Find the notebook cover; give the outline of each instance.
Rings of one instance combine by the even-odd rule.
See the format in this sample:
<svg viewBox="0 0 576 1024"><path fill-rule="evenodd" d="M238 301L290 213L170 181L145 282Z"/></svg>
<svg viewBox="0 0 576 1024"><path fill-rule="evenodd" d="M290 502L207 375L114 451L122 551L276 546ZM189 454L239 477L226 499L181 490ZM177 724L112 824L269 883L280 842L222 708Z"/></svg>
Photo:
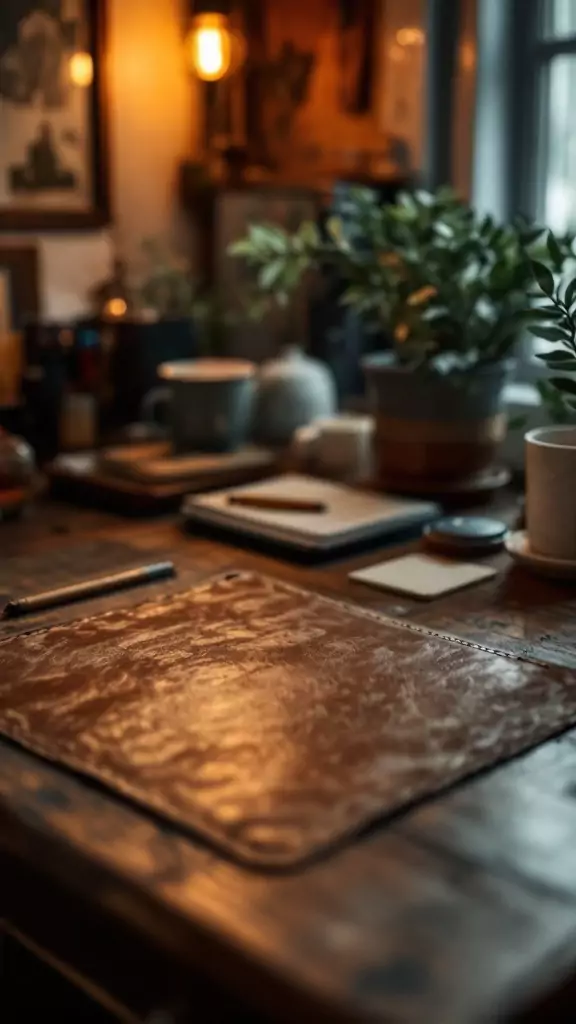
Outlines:
<svg viewBox="0 0 576 1024"><path fill-rule="evenodd" d="M263 867L292 866L324 851L373 821L535 744L572 724L576 718L576 672L507 657L471 644L435 635L255 574L227 575L175 596L5 641L0 647L0 731L35 752L96 779L184 829L192 830L232 857Z"/></svg>
<svg viewBox="0 0 576 1024"><path fill-rule="evenodd" d="M252 484L187 498L184 507L184 514L208 524L303 549L320 551L394 533L429 521L439 514L439 507L433 503L382 495L299 474L286 474ZM276 497L302 498L325 503L327 511L323 513L309 513L251 508L229 504L230 495L245 493L270 495Z"/></svg>

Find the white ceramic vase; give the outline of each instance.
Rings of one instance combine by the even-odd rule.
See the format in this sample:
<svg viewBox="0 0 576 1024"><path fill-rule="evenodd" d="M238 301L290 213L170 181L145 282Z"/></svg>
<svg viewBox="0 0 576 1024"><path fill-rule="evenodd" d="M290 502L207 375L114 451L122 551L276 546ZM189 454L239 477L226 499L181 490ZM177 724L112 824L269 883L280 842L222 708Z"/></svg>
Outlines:
<svg viewBox="0 0 576 1024"><path fill-rule="evenodd" d="M335 383L332 373L324 363L308 357L297 346L287 348L278 358L270 361L263 366L258 380L255 407L255 435L260 442L276 446L287 445L291 440L296 430L321 418L333 416L336 412L337 400Z"/></svg>
<svg viewBox="0 0 576 1024"><path fill-rule="evenodd" d="M576 561L576 427L550 427L533 430L526 435L527 527L530 548L534 553L558 560Z"/></svg>

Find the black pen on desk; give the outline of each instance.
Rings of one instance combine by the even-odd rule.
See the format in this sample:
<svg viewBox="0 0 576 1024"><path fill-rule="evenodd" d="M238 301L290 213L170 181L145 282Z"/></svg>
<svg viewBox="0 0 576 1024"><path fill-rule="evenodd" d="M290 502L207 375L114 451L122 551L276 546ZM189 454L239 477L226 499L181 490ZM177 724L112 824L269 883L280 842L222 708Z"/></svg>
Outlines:
<svg viewBox="0 0 576 1024"><path fill-rule="evenodd" d="M68 586L30 596L12 600L5 606L2 618L14 618L47 610L78 601L95 598L131 587L175 576L175 568L173 562L161 562L106 576L81 582Z"/></svg>

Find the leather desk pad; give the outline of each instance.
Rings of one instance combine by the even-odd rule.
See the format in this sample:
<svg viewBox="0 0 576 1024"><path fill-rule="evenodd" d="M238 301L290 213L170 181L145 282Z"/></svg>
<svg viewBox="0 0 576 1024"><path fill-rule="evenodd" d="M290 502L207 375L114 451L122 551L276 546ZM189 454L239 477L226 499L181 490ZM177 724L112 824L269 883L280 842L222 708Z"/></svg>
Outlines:
<svg viewBox="0 0 576 1024"><path fill-rule="evenodd" d="M5 641L0 646L0 731L32 751L92 777L246 863L265 867L294 866L411 802L538 743L576 721L576 672L523 661L383 618L365 610L308 593L253 573L223 576L178 595Z"/></svg>

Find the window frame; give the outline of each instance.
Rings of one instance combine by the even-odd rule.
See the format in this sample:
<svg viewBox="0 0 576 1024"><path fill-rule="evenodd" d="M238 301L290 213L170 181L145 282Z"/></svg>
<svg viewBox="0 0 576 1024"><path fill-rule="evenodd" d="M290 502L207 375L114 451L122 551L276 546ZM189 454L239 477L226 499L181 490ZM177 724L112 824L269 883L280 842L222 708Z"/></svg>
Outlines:
<svg viewBox="0 0 576 1024"><path fill-rule="evenodd" d="M576 31L570 35L558 37L545 35L548 7L554 0L537 0L535 30L536 37L533 41L533 64L531 70L535 94L531 113L533 126L530 141L533 148L533 184L529 198L534 216L543 216L544 193L547 174L547 157L549 150L549 137L546 132L547 123L546 108L549 95L550 73L553 61L558 57L569 56L576 58Z"/></svg>
<svg viewBox="0 0 576 1024"><path fill-rule="evenodd" d="M548 124L547 111L550 83L550 71L555 58L565 55L576 57L576 31L569 35L556 37L545 33L551 0L512 0L514 12L510 22L513 32L509 47L511 55L510 70L510 122L514 127L509 155L508 205L508 218L523 214L543 221L550 138L547 131ZM531 342L527 339L523 345L519 360L517 379L521 382L535 382L545 374L544 366L535 357Z"/></svg>

